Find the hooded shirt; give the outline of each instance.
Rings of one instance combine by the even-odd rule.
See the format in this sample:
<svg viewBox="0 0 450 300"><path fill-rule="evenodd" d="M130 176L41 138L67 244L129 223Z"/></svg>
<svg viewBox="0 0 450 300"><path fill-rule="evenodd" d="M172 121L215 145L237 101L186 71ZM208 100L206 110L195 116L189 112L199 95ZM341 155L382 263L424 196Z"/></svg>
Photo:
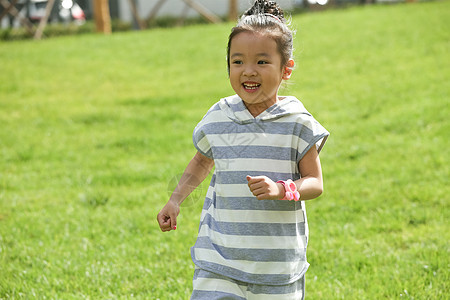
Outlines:
<svg viewBox="0 0 450 300"><path fill-rule="evenodd" d="M194 145L200 153L214 160L215 168L205 199L201 217L197 241L191 249L191 254L194 264L199 268L247 283L274 285L286 285L301 279L305 273L309 265L306 259L306 251L308 239L308 228L304 201L270 200L257 200L248 187L246 176L266 176L274 181L291 179L295 181L300 178L299 162L313 145L320 152L329 134L313 117L305 108L301 102L291 95L283 98L256 117L252 116L238 94L221 100L212 107L194 129L193 138Z"/></svg>

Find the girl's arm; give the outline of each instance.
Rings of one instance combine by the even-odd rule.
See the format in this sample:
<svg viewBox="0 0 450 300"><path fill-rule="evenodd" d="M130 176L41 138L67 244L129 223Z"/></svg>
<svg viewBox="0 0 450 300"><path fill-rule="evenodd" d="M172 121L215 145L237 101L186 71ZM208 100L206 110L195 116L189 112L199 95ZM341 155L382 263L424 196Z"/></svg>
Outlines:
<svg viewBox="0 0 450 300"><path fill-rule="evenodd" d="M294 181L300 194L300 200L306 200L313 199L321 195L323 191L322 171L319 156L316 147L312 147L299 162L299 168L302 179ZM276 183L268 177L262 176L253 177L247 176L248 184L249 187L254 196L256 196L258 200L275 200L284 198L285 191L284 186L280 183Z"/></svg>
<svg viewBox="0 0 450 300"><path fill-rule="evenodd" d="M322 172L319 155L315 146L310 149L300 161L299 166L300 173L302 178L296 181L295 180L296 185L301 197L299 198L302 200L308 200L313 199L318 197L322 194L323 190L323 185ZM283 194L284 192L284 186L283 188Z"/></svg>
<svg viewBox="0 0 450 300"><path fill-rule="evenodd" d="M207 177L214 165L214 161L198 152L197 152L186 168L172 195L167 203L157 215L157 220L162 231L164 232L176 229L177 221L177 217L180 211L180 205L193 190Z"/></svg>

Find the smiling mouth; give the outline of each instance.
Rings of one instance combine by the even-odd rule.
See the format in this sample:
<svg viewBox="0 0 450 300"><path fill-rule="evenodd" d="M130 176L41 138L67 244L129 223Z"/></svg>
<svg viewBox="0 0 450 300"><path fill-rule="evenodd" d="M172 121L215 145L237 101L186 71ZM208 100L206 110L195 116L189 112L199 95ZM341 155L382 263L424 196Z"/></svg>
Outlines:
<svg viewBox="0 0 450 300"><path fill-rule="evenodd" d="M252 91L254 91L258 89L261 85L262 84L256 83L243 83L242 86L243 86L245 90Z"/></svg>

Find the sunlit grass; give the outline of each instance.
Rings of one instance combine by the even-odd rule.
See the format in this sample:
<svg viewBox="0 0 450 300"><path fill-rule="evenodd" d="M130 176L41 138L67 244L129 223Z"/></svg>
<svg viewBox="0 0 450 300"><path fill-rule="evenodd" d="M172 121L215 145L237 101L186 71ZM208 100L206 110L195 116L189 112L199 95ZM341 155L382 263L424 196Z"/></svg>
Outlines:
<svg viewBox="0 0 450 300"><path fill-rule="evenodd" d="M63 299L98 298L185 299L190 295L193 267L188 250L195 240L202 203L201 199L190 199L182 209L177 231L167 234L160 233L155 219L158 211L167 200L169 187L195 152L191 138L193 128L212 104L232 92L227 79L225 53L226 40L232 24L114 34L109 37L90 35L0 44L0 298L59 298ZM321 157L325 179L325 193L321 198L307 203L310 234L308 257L311 266L307 274L307 293L309 299L445 299L448 294L448 195L449 161L448 157L449 107L449 2L433 2L409 5L375 6L293 16L293 24L296 28L296 69L290 83L283 92L301 98L308 110L332 133Z"/></svg>

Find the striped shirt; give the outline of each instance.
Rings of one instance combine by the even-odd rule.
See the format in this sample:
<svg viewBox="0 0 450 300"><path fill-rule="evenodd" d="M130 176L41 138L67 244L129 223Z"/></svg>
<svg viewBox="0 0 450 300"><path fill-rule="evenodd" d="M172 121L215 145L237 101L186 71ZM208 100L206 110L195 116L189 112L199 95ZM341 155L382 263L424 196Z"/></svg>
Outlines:
<svg viewBox="0 0 450 300"><path fill-rule="evenodd" d="M252 116L238 96L234 95L221 100L213 106L195 128L193 135L194 144L198 151L208 157L214 159L215 170L204 202L197 241L190 251L196 267L241 281L258 284L285 285L296 281L303 276L309 265L306 259L306 250L308 238L308 229L304 202L273 200L257 200L250 191L247 184L246 176L266 176L274 181L300 178L298 163L310 148L315 145L319 153L329 134L307 111L299 100L294 97L285 97L256 117Z"/></svg>

